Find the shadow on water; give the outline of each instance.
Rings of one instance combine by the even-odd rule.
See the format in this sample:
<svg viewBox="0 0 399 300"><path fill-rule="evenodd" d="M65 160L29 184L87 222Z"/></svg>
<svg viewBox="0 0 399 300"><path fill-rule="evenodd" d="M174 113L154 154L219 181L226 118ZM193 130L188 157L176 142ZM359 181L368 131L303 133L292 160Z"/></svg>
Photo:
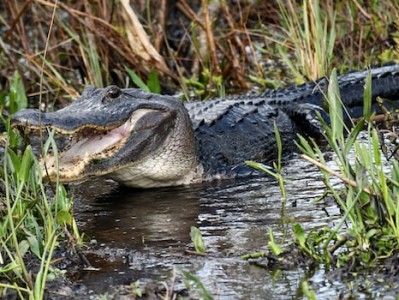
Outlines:
<svg viewBox="0 0 399 300"><path fill-rule="evenodd" d="M324 193L324 188L319 173L311 166L300 160L294 159L286 166L287 192L287 201L282 200L279 188L275 181L269 178L260 178L243 181L226 182L222 184L146 190L135 190L120 188L114 183L104 180L87 182L76 187L76 215L81 231L91 238L97 241L96 249L87 256L97 271L81 271L73 276L73 280L84 284L97 293L104 293L111 285L130 284L139 279L143 282L171 280L173 269L187 270L198 277L211 293L218 299L247 299L296 298L300 292L300 282L311 275L316 282L325 282L323 270L307 270L300 268L292 270L271 270L253 265L242 259L241 255L260 250L266 250L269 239L268 232L271 227L277 242L281 243L291 239L291 227L293 223L299 223L306 229L335 225L340 215L339 210L331 200L325 199L316 203L312 202ZM185 254L184 250L193 248L189 234L191 226L197 226L203 233L207 256L199 257ZM328 296L337 294L329 290L324 292L321 288L319 295Z"/></svg>
<svg viewBox="0 0 399 300"><path fill-rule="evenodd" d="M81 202L78 217L84 223L83 232L95 238L99 244L103 244L114 247L141 250L153 247L184 247L190 240L189 234L191 226L195 226L199 208L198 201L198 192L183 188L171 190L132 190L110 186L112 190L101 194L96 194L98 184L107 184L107 182L93 182L92 190L83 192L79 196Z"/></svg>

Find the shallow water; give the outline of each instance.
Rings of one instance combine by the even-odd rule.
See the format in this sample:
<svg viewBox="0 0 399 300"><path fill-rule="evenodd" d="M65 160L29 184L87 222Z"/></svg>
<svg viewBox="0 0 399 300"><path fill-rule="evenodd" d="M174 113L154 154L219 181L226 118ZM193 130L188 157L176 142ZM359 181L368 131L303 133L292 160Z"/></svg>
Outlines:
<svg viewBox="0 0 399 300"><path fill-rule="evenodd" d="M340 215L339 210L330 197L315 202L325 191L319 172L312 166L300 159L294 159L286 164L284 177L289 181L286 185L288 201L283 202L277 182L270 178L265 178L217 183L211 185L145 190L122 189L112 182L104 180L91 181L77 186L76 215L82 232L97 241L96 251L87 257L98 271L82 271L74 275L74 280L85 285L96 293L106 293L110 287L134 282L171 281L174 269L177 273L178 286L181 282L181 271L185 270L197 276L216 299L283 299L302 298L301 281L308 279L319 298L338 298L343 289L351 293L344 282L330 279L323 269L316 270L306 267L278 270L260 267L241 259L241 255L257 251L267 250L270 228L279 244L291 240L291 228L293 223L299 223L307 229L336 225ZM203 233L207 256L185 255L185 250L194 250L189 235L191 226L197 226ZM374 295L356 290L356 296L367 298Z"/></svg>

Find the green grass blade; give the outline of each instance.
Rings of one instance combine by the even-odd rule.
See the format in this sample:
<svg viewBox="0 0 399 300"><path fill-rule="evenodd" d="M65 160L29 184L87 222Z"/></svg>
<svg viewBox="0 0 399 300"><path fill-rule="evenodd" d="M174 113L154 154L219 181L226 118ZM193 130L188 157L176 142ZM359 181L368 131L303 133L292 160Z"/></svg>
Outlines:
<svg viewBox="0 0 399 300"><path fill-rule="evenodd" d="M161 92L161 88L158 76L155 70L151 70L149 74L148 75L147 85L149 89L152 93L160 94Z"/></svg>
<svg viewBox="0 0 399 300"><path fill-rule="evenodd" d="M126 70L131 80L141 89L147 92L150 92L150 88L147 85L132 69L128 68L126 68Z"/></svg>
<svg viewBox="0 0 399 300"><path fill-rule="evenodd" d="M269 235L270 241L268 243L269 248L272 252L273 254L277 256L284 252L283 251L280 245L279 245L275 242L273 232L271 228L269 228Z"/></svg>
<svg viewBox="0 0 399 300"><path fill-rule="evenodd" d="M15 71L11 79L10 85L9 100L8 106L9 106L10 113L13 114L18 111L26 108L28 104L24 86L21 78L18 72L16 71Z"/></svg>
<svg viewBox="0 0 399 300"><path fill-rule="evenodd" d="M263 164L252 161L245 161L246 164L254 168L266 173L271 176L277 179L277 174L271 170L269 169L264 165Z"/></svg>
<svg viewBox="0 0 399 300"><path fill-rule="evenodd" d="M369 121L371 116L372 93L372 83L371 70L369 70L367 75L366 78L364 90L363 112L363 115L366 121Z"/></svg>
<svg viewBox="0 0 399 300"><path fill-rule="evenodd" d="M351 131L348 136L345 143L344 148L344 155L347 156L352 148L360 132L362 131L364 127L364 123L365 119L363 118L362 117Z"/></svg>
<svg viewBox="0 0 399 300"><path fill-rule="evenodd" d="M194 275L189 272L183 271L183 274L185 278L191 280L195 285L197 287L200 298L200 299L207 300L213 300L213 298L209 292L207 290L204 285L198 277Z"/></svg>
<svg viewBox="0 0 399 300"><path fill-rule="evenodd" d="M337 72L335 68L334 68L330 77L330 80L328 88L328 99L330 119L331 120L332 138L334 141L343 139L343 111L341 102L340 98L340 94L337 76Z"/></svg>
<svg viewBox="0 0 399 300"><path fill-rule="evenodd" d="M277 159L277 171L278 173L281 172L282 157L283 147L282 145L280 133L278 128L277 125L276 120L274 123L274 131L276 139L277 149L278 154Z"/></svg>

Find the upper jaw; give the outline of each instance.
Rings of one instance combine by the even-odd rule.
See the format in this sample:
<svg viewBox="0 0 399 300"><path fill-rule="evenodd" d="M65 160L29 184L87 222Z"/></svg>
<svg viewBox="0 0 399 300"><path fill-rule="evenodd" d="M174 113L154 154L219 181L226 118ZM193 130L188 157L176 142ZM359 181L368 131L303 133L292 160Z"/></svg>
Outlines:
<svg viewBox="0 0 399 300"><path fill-rule="evenodd" d="M164 99L170 99L171 97L157 95L149 93L136 89L121 89L115 86L110 86L106 88L98 88L91 86L85 88L80 98L76 99L71 105L57 111L45 113L34 109L28 109L17 112L12 118L11 123L14 128L32 130L54 129L57 133L66 134L75 134L87 130L91 130L101 132L106 132L114 129L122 125L130 118L134 111L141 109L153 109L166 111L173 109L173 105Z"/></svg>
<svg viewBox="0 0 399 300"><path fill-rule="evenodd" d="M58 132L64 134L72 134L77 132L86 128L91 128L100 131L107 131L122 125L130 116L134 110L144 102L140 101L132 101L134 97L124 90L119 89L120 95L116 98L110 98L109 93L112 87L101 89L93 87L87 87L80 97L70 105L55 112L43 113L38 110L29 109L18 112L12 117L12 125L15 127L38 130L46 127L55 129Z"/></svg>

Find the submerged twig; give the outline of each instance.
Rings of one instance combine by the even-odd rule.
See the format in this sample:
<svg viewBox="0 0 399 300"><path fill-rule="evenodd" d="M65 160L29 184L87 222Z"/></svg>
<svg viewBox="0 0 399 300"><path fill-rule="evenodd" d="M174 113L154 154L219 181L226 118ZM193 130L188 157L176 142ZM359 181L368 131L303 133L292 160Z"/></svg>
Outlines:
<svg viewBox="0 0 399 300"><path fill-rule="evenodd" d="M69 231L67 227L68 226L63 226L64 233L65 233L69 240L72 244L77 254L82 262L86 267L93 268L93 267L88 259L84 254L80 246L76 243L76 239L74 237Z"/></svg>

